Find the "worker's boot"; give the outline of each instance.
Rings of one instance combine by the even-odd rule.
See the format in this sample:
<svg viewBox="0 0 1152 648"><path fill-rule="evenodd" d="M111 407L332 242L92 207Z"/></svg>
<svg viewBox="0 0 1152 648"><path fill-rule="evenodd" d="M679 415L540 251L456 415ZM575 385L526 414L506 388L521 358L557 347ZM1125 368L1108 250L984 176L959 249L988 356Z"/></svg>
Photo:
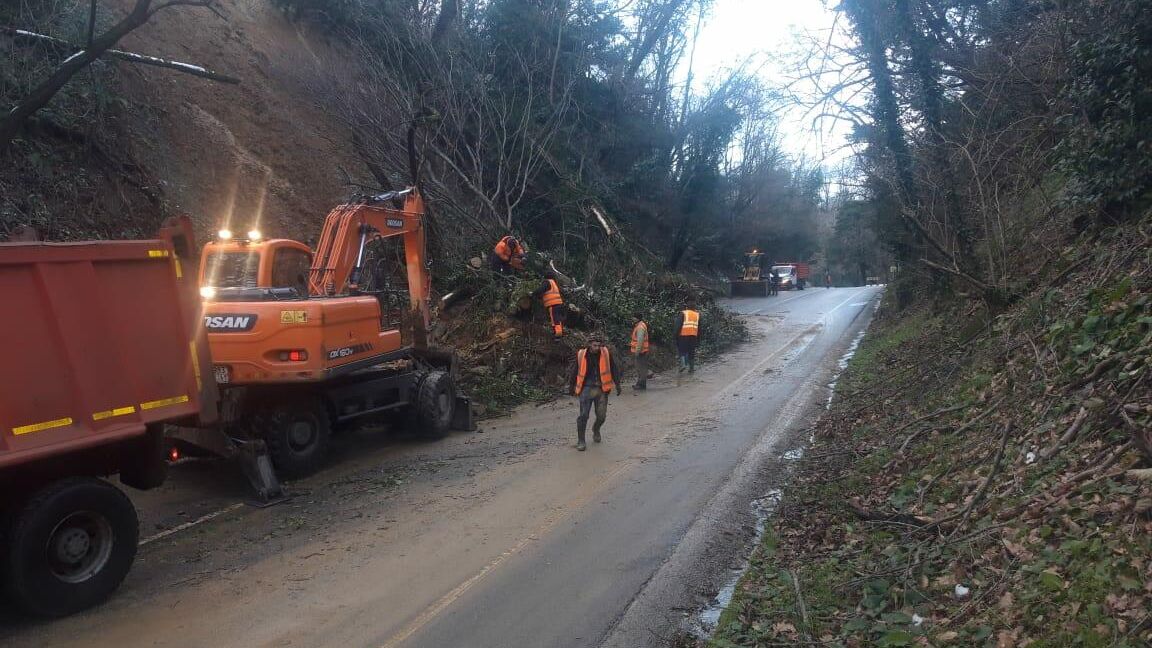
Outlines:
<svg viewBox="0 0 1152 648"><path fill-rule="evenodd" d="M593 425L593 441L596 443L601 443L602 439L601 440L600 425Z"/></svg>
<svg viewBox="0 0 1152 648"><path fill-rule="evenodd" d="M586 446L585 438L586 434L586 421L578 421L578 440L575 448L579 451L586 451Z"/></svg>

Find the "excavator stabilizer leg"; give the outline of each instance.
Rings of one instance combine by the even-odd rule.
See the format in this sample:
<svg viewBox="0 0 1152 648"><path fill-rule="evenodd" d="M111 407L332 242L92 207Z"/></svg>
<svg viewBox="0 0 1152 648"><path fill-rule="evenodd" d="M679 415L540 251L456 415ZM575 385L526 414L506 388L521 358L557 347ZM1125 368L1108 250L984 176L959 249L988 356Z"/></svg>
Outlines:
<svg viewBox="0 0 1152 648"><path fill-rule="evenodd" d="M281 502L287 499L273 467L266 446L262 440L251 440L240 445L238 456L243 473L254 489L257 499L249 503L258 507L267 507Z"/></svg>
<svg viewBox="0 0 1152 648"><path fill-rule="evenodd" d="M474 431L476 427L472 411L470 398L463 395L457 394L451 427L453 429L463 431Z"/></svg>

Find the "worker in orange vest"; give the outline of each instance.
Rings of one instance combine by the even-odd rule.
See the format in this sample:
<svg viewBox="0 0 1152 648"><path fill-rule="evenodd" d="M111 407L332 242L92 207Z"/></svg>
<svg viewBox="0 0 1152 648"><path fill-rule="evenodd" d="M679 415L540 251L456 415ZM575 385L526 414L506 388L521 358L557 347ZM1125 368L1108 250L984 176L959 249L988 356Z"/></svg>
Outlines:
<svg viewBox="0 0 1152 648"><path fill-rule="evenodd" d="M700 335L700 314L696 309L695 300L689 300L686 309L679 313L676 323L676 344L680 362L677 379L679 384L683 372L687 370L689 374L694 374L694 358Z"/></svg>
<svg viewBox="0 0 1152 648"><path fill-rule="evenodd" d="M554 274L549 273L539 288L533 292L531 296L540 298L545 309L548 313L554 337L557 341L564 336L564 323L567 312L558 282Z"/></svg>
<svg viewBox="0 0 1152 648"><path fill-rule="evenodd" d="M570 391L579 398L579 414L577 420L578 439L576 449L583 452L586 448L585 439L586 428L590 412L594 407L596 416L593 428L593 442L601 443L601 428L606 418L608 396L615 387L619 396L621 390L616 381L618 374L616 363L600 337L594 336L588 342L585 348L578 350L575 362L571 369L568 382Z"/></svg>
<svg viewBox="0 0 1152 648"><path fill-rule="evenodd" d="M527 246L511 235L506 235L497 242L490 257L491 266L493 270L502 273L506 273L523 270L527 251Z"/></svg>
<svg viewBox="0 0 1152 648"><path fill-rule="evenodd" d="M634 358L637 374L637 381L633 386L633 390L646 390L646 383L648 375L648 365L649 343L648 327L641 313L635 313L633 317L633 328L630 343L630 351Z"/></svg>

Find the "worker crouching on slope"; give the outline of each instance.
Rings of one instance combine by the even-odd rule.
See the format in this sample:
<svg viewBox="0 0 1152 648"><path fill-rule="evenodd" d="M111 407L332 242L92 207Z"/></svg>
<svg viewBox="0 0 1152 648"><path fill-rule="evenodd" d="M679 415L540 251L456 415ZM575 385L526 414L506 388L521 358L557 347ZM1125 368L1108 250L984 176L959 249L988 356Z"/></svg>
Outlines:
<svg viewBox="0 0 1152 648"><path fill-rule="evenodd" d="M545 309L549 316L554 338L558 340L564 335L564 323L567 311L558 282L553 274L548 274L539 288L532 293L533 298L540 298Z"/></svg>
<svg viewBox="0 0 1152 648"><path fill-rule="evenodd" d="M579 414L577 420L578 439L576 449L583 452L586 448L585 437L587 424L591 409L595 409L595 421L593 425L593 441L597 443L601 442L601 428L606 418L608 396L615 387L619 396L621 390L616 382L618 370L614 359L599 337L592 337L585 348L578 350L575 362L569 376L569 389L579 400Z"/></svg>
<svg viewBox="0 0 1152 648"><path fill-rule="evenodd" d="M680 383L682 374L686 369L689 374L694 374L694 363L695 353L698 345L700 329L700 314L696 309L696 302L690 299L685 310L681 311L677 318L676 327L677 334L676 339L676 344L680 362L678 369L677 382Z"/></svg>
<svg viewBox="0 0 1152 648"><path fill-rule="evenodd" d="M510 235L506 235L497 242L490 256L491 267L494 271L502 273L509 273L523 270L525 266L525 259L528 251L526 246L516 238Z"/></svg>
<svg viewBox="0 0 1152 648"><path fill-rule="evenodd" d="M632 331L630 343L630 351L634 358L637 375L637 381L633 386L633 390L646 390L646 383L648 375L648 365L649 343L648 327L641 313L635 313L633 317L634 327Z"/></svg>

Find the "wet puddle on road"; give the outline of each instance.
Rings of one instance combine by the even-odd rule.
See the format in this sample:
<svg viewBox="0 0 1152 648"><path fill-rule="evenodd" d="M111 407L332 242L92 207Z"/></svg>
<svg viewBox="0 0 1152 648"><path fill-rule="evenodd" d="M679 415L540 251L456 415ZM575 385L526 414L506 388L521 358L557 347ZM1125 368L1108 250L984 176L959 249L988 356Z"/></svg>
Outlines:
<svg viewBox="0 0 1152 648"><path fill-rule="evenodd" d="M699 638L708 639L714 631L723 612L731 602L737 586L750 564L749 558L746 557L740 567L730 570L730 577L710 604L698 614L696 622L693 626L693 633ZM764 496L753 501L752 509L756 520L754 528L753 546L758 546L763 537L768 521L775 512L783 495L782 489L773 489Z"/></svg>
<svg viewBox="0 0 1152 648"><path fill-rule="evenodd" d="M692 634L701 639L709 640L716 629L724 610L731 604L736 588L750 566L751 552L749 552L739 567L730 570L729 578L707 607L699 612L690 627ZM755 519L753 539L750 546L755 550L762 541L768 522L775 513L783 496L783 489L775 488L762 497L752 501L752 512ZM866 327L856 335L837 362L837 368L827 386L829 394L825 404L825 410L830 409L835 395L835 389L838 381L854 356L867 331ZM811 433L804 443L783 453L779 458L787 463L782 483L788 484L796 461L803 459L806 449L814 440L814 433ZM786 365L789 359L787 355L781 365Z"/></svg>

